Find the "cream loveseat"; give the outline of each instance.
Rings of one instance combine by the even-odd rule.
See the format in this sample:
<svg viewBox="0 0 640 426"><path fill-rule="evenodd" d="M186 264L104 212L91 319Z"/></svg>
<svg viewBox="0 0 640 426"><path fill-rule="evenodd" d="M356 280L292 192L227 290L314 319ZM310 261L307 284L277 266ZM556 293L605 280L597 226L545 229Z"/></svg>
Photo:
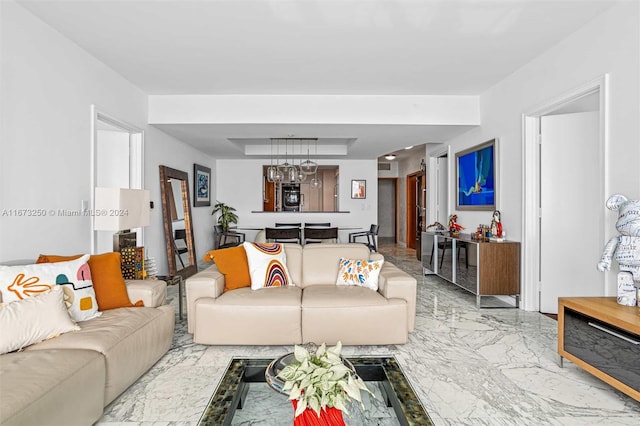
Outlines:
<svg viewBox="0 0 640 426"><path fill-rule="evenodd" d="M78 323L80 330L69 332L27 347L22 351L0 355L0 425L91 425L99 419L105 407L139 378L167 352L171 345L174 329L175 317L174 308L166 304L166 285L164 281L146 280L142 281L127 281L127 293L132 301L142 300L145 307L116 308L104 311L101 316Z"/></svg>
<svg viewBox="0 0 640 426"><path fill-rule="evenodd" d="M417 283L415 279L386 260L380 270L378 291L359 286L336 286L340 258L383 260L382 254L371 253L364 244L285 244L286 265L295 286L258 289L246 287L223 292L225 278L215 264L186 280L188 319L188 331L193 334L195 343L225 345L288 345L312 342L334 344L339 341L346 345L403 344L414 327Z"/></svg>

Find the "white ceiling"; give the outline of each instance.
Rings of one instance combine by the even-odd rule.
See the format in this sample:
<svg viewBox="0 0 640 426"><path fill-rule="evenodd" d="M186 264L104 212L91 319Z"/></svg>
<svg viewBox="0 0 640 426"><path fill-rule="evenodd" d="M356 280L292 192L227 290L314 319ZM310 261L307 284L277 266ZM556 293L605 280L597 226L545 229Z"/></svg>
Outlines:
<svg viewBox="0 0 640 426"><path fill-rule="evenodd" d="M613 0L340 0L236 0L182 1L150 0L141 1L17 0L20 4L148 94L199 94L406 95L479 95L613 5ZM250 125L230 126L164 125L163 130L214 155L218 154L211 138L267 138L272 135L255 135L261 129ZM396 149L425 142L445 140L469 129L452 126L445 130L429 126L405 126L395 134ZM333 128L328 137L356 138L354 145L367 143L367 138L379 131L375 126L362 125L349 128L349 134L336 135ZM314 128L305 127L305 137L314 137ZM322 137L322 125L316 125L317 136ZM296 133L296 129L287 129L285 134Z"/></svg>

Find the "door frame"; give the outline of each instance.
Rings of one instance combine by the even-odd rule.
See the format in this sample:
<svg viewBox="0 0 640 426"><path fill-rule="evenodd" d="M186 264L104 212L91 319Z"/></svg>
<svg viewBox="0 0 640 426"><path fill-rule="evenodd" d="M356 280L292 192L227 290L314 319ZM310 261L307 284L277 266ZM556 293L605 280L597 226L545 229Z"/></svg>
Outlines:
<svg viewBox="0 0 640 426"><path fill-rule="evenodd" d="M95 105L91 105L90 109L91 115L91 148L90 153L91 157L90 170L90 204L89 209L93 209L95 202L95 189L98 177L98 130L100 123L105 123L122 131L129 134L129 189L144 189L144 131L137 127L119 119L102 111ZM94 215L91 215L91 225L90 234L91 254L96 254L98 250L97 231L94 230ZM144 227L137 231L138 245L144 245Z"/></svg>
<svg viewBox="0 0 640 426"><path fill-rule="evenodd" d="M598 190L603 200L603 210L606 211L605 202L609 189L608 156L609 128L609 116L608 98L609 75L605 74L599 77L549 100L543 102L522 115L522 208L523 212L522 231L522 245L521 258L522 270L521 307L528 311L539 311L540 307L540 253L542 248L539 243L539 229L540 211L539 202L540 180L540 118L585 96L595 93L599 93L599 152L600 161L596 170L602 178ZM597 230L604 245L604 237L608 224L605 220ZM605 295L609 284L608 274L603 274L603 283Z"/></svg>

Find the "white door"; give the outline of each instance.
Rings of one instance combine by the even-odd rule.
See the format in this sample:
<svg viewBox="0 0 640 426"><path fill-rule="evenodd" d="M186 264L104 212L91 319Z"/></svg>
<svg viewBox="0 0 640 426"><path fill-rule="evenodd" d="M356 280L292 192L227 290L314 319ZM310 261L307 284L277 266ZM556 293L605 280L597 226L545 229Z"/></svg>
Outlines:
<svg viewBox="0 0 640 426"><path fill-rule="evenodd" d="M595 268L602 251L600 230L604 221L604 202L601 198L601 182L599 136L599 112L586 112L581 113L541 116L540 179L540 205L541 209L540 228L540 312L557 313L558 297L589 296L604 296L604 275Z"/></svg>

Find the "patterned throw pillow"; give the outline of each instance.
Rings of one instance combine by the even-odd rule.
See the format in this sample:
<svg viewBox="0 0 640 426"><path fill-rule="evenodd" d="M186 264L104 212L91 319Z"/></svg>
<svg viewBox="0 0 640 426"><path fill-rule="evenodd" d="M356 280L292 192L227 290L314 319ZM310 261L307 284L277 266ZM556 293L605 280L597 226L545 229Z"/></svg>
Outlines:
<svg viewBox="0 0 640 426"><path fill-rule="evenodd" d="M68 310L72 318L76 321L85 321L101 315L99 312L88 263L89 255L87 254L75 260L66 262L13 266L6 266L0 265L0 290L4 302L8 302L20 300L48 291L56 285L62 286Z"/></svg>
<svg viewBox="0 0 640 426"><path fill-rule="evenodd" d="M122 275L121 268L121 254L118 252L109 252L101 254L95 254L90 256L88 261L99 311L102 311L124 307L140 307L144 306L142 300L138 300L133 305L129 298L125 281ZM59 255L47 255L41 254L35 263L55 263L79 259L82 255L63 256Z"/></svg>
<svg viewBox="0 0 640 426"><path fill-rule="evenodd" d="M278 287L294 285L289 274L286 264L286 257L284 248L281 244L277 244L244 242L243 246L245 250L248 262L251 279L251 288L254 290L270 287Z"/></svg>
<svg viewBox="0 0 640 426"><path fill-rule="evenodd" d="M63 299L64 295L62 287L55 286L50 290L21 300L0 304L0 330L0 354L6 353L21 349L32 344L51 338L67 332L80 329L70 318Z"/></svg>
<svg viewBox="0 0 640 426"><path fill-rule="evenodd" d="M378 281L380 270L385 260L348 259L341 257L339 261L339 270L336 285L344 285L363 286L375 291L378 291Z"/></svg>

